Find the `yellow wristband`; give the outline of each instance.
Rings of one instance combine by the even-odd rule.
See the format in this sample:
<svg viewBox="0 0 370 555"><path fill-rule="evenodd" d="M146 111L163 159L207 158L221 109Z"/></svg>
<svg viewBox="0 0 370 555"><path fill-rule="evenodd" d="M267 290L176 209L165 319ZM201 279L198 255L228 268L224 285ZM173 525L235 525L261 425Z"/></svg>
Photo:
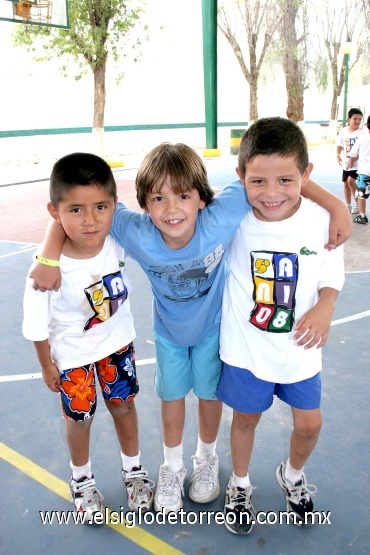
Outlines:
<svg viewBox="0 0 370 555"><path fill-rule="evenodd" d="M48 259L44 257L37 255L35 257L38 262L45 265L53 267L57 267L59 266L59 262L58 260L54 260Z"/></svg>

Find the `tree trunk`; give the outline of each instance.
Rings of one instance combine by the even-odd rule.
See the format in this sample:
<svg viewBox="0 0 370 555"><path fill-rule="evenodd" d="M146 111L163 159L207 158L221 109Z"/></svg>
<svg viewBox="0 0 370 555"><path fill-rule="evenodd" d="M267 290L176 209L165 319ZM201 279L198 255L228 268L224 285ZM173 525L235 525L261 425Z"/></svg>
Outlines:
<svg viewBox="0 0 370 555"><path fill-rule="evenodd" d="M337 62L335 61L332 65L333 92L332 96L331 109L331 113L330 120L336 120L338 115L337 112L337 108L338 98L341 94L344 83L345 65L343 59L341 71L338 80L337 71Z"/></svg>
<svg viewBox="0 0 370 555"><path fill-rule="evenodd" d="M93 138L95 145L95 150L100 156L104 157L105 153L104 144L104 118L106 94L105 84L106 64L106 59L94 69L94 105L93 128Z"/></svg>
<svg viewBox="0 0 370 555"><path fill-rule="evenodd" d="M338 96L339 96L338 91L337 89L334 89L332 95L331 108L330 115L330 119L333 120L337 120L337 114Z"/></svg>
<svg viewBox="0 0 370 555"><path fill-rule="evenodd" d="M299 43L295 26L299 8L302 2L299 0L286 0L282 5L284 12L281 29L281 39L284 46L283 53L283 67L285 75L288 101L286 112L287 117L295 122L304 121L304 78L299 56Z"/></svg>
<svg viewBox="0 0 370 555"><path fill-rule="evenodd" d="M285 72L287 96L288 102L286 112L287 117L296 123L304 120L304 88L298 75L297 60L291 58L288 64L290 69Z"/></svg>
<svg viewBox="0 0 370 555"><path fill-rule="evenodd" d="M254 78L256 79L251 79L249 83L249 124L250 124L258 119L258 104L257 106L258 100L258 78Z"/></svg>

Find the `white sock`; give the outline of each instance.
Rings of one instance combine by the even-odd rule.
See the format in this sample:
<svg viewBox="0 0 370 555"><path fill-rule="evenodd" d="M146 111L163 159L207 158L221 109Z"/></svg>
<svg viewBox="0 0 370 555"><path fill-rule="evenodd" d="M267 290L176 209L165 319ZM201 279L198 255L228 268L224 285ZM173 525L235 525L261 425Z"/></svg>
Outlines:
<svg viewBox="0 0 370 555"><path fill-rule="evenodd" d="M168 467L171 472L179 472L183 467L183 445L182 443L175 447L168 447L164 444L164 465Z"/></svg>
<svg viewBox="0 0 370 555"><path fill-rule="evenodd" d="M72 471L72 475L73 479L77 481L82 478L86 477L90 479L92 478L91 463L90 457L88 461L85 465L81 466L74 466L71 460L70 463L70 467Z"/></svg>
<svg viewBox="0 0 370 555"><path fill-rule="evenodd" d="M245 476L244 477L240 477L236 476L234 472L233 472L231 484L234 486L242 488L245 488L251 485L249 477L249 473Z"/></svg>
<svg viewBox="0 0 370 555"><path fill-rule="evenodd" d="M216 450L217 438L214 442L210 443L206 443L201 440L199 436L198 435L197 451L196 449L195 457L200 460L206 460L208 455L214 455L216 454Z"/></svg>
<svg viewBox="0 0 370 555"><path fill-rule="evenodd" d="M135 467L138 468L140 467L140 450L137 455L132 457L125 455L121 450L122 467L124 471L129 472Z"/></svg>
<svg viewBox="0 0 370 555"><path fill-rule="evenodd" d="M363 219L366 215L366 213L360 213L360 214Z"/></svg>
<svg viewBox="0 0 370 555"><path fill-rule="evenodd" d="M298 470L293 468L290 463L290 459L288 459L287 462L285 472L285 478L293 484L295 484L300 480L301 480L304 468L304 466L302 469Z"/></svg>

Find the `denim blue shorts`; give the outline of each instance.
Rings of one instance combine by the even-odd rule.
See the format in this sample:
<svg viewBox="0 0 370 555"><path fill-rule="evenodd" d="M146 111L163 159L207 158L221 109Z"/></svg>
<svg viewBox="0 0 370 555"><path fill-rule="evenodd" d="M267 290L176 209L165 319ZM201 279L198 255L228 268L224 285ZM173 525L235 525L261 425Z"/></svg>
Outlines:
<svg viewBox="0 0 370 555"><path fill-rule="evenodd" d="M132 401L138 392L139 388L136 372L134 344L130 344L99 361L76 368L67 369L60 372L61 382L61 403L64 416L69 420L80 421L91 418L95 414L97 403L96 380L97 375L103 397L106 401L121 402Z"/></svg>
<svg viewBox="0 0 370 555"><path fill-rule="evenodd" d="M265 411L272 406L274 395L294 408L305 410L313 410L320 407L321 397L321 377L320 372L308 379L294 383L282 384L261 380L248 370L236 367L223 363L222 373L220 383L217 389L217 397L227 405L240 412L257 414Z"/></svg>
<svg viewBox="0 0 370 555"><path fill-rule="evenodd" d="M185 347L180 346L159 335L154 332L157 362L156 366L155 383L156 392L163 401L172 401L182 399L192 390L198 398L206 400L216 400L216 389L220 379L221 369L221 362L219 356L219 333L214 334L195 346Z"/></svg>

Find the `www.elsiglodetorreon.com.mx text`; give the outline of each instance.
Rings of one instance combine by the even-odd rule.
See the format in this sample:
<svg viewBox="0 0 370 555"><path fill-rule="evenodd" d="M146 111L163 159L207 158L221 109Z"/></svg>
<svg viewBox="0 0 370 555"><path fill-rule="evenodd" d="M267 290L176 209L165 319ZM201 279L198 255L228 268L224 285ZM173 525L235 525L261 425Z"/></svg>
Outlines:
<svg viewBox="0 0 370 555"><path fill-rule="evenodd" d="M237 519L243 520L250 519L254 524L281 525L293 522L298 523L298 517L294 513L286 511L280 511L276 512L272 511L267 512L259 511L254 517L246 513L240 513L238 516L232 512L225 515L222 511L185 511L181 509L177 512L170 512L166 514L163 510L157 513L137 511L124 511L122 506L119 511L112 511L105 507L103 512L97 512L92 515L88 515L85 513L77 513L74 511L39 511L40 517L43 524L48 524L57 523L61 524L76 523L123 525L128 528L132 528L138 525L163 524L167 524L171 525L176 524L186 525L205 524L225 524L225 521L231 524L237 523ZM322 524L331 524L330 517L332 511L315 511L306 513L304 522L301 522L302 525Z"/></svg>

